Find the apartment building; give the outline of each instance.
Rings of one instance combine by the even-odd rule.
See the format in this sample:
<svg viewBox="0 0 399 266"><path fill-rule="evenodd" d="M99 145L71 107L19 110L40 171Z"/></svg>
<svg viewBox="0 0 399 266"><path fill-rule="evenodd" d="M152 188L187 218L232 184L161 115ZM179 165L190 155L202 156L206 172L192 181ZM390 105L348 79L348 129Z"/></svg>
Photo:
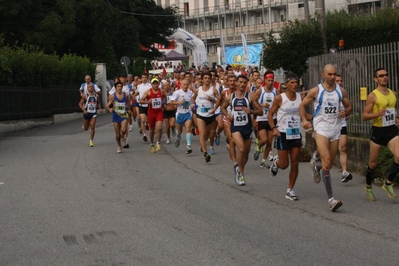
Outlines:
<svg viewBox="0 0 399 266"><path fill-rule="evenodd" d="M183 19L182 25L179 26L204 41L207 52L208 62L220 62L220 56L221 36L223 33L225 46L236 46L242 45L241 38L241 34L245 35L248 44L262 43L262 36L271 30L278 32L287 20L304 20L305 13L303 0L200 0L155 0L157 4L165 7L173 5L179 7L179 13ZM382 6L391 4L392 0L324 0L326 13L328 11L344 9L348 11L354 10L368 12L372 12ZM314 0L309 0L309 14L314 17L316 10ZM187 55L192 55L191 50L183 47L183 52Z"/></svg>

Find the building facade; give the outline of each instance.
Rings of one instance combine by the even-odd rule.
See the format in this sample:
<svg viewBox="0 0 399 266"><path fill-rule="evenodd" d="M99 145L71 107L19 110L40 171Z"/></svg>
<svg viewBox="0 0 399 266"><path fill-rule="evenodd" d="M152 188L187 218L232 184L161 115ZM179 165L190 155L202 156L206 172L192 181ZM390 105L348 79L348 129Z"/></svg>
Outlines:
<svg viewBox="0 0 399 266"><path fill-rule="evenodd" d="M305 13L303 0L200 0L154 0L157 4L165 7L174 5L179 8L179 13L183 19L182 25L179 26L204 41L207 52L208 62L220 63L220 55L221 37L223 33L225 46L241 45L241 34L245 34L246 38L248 44L263 42L262 36L271 30L278 32L287 20L304 20ZM359 11L371 13L382 6L390 5L393 0L325 0L325 12L343 9L347 11L359 12ZM315 3L318 1L309 0L309 15L314 16L316 12ZM183 52L187 55L192 56L191 50L183 47Z"/></svg>

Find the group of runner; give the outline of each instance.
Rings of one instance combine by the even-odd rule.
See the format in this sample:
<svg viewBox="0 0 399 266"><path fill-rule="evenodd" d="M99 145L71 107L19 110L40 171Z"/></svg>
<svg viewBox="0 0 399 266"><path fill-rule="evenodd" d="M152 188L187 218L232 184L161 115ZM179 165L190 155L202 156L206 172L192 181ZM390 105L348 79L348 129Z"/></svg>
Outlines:
<svg viewBox="0 0 399 266"><path fill-rule="evenodd" d="M148 73L143 73L140 78L123 75L116 79L114 88L110 91L106 108L112 115L117 145L117 153L121 153L123 148L128 148L128 131L132 131L132 120L138 120L139 129L144 141L148 141L147 132L149 128L150 150L153 154L162 150L161 143L164 121L166 126L167 144L171 144L171 132L175 147L180 147L181 137L185 128L186 154L192 154L192 136L199 133L200 150L206 163L210 162L214 151L213 144L220 145L221 132L225 133L229 153L233 166L235 184L241 186L246 184L244 170L249 157L253 135L256 139L253 156L256 161L262 152L261 168L269 168L272 176L277 175L279 169L286 169L290 165L286 199L297 200L297 196L293 189L298 175L300 153L302 145L301 126L306 130L313 128L315 141L318 149L312 156L311 165L314 181L318 183L323 180L328 199L328 206L331 211L336 211L343 203L333 197L330 169L339 149L343 171L341 182L347 182L353 178L347 169L346 142L347 138L346 121L350 116L352 109L346 90L342 86L342 77L338 75L333 65L325 65L322 75L323 82L303 94L297 92L299 78L293 74L286 74L283 86L274 88L274 71L266 71L262 79L258 71L252 71L250 77L243 75L235 75L232 68L199 73L175 73L170 80L153 77L149 80ZM399 169L399 142L397 125L399 121L395 112L396 94L387 88L388 75L385 69L377 69L374 79L378 86L368 97L363 114L363 120L373 120L373 129L370 141L370 159L367 171L366 198L371 201L375 200L371 185L374 170L377 165L379 154L383 146L388 146L394 155L395 160L387 180L383 187L391 198L396 198L392 182ZM94 146L93 142L96 110L102 108L97 98L94 84L87 81L80 87L82 98L79 105L84 112L84 130L91 126L90 147ZM270 153L272 149L273 138L278 155L274 156ZM313 103L314 107L313 115L306 112L308 106ZM155 131L157 135L154 143ZM271 166L267 163L271 159Z"/></svg>

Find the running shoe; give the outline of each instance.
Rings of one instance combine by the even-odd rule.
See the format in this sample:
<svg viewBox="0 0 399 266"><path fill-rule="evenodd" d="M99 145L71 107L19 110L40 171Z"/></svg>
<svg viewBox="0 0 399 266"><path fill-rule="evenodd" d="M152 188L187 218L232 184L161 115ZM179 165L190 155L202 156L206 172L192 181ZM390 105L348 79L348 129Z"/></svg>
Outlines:
<svg viewBox="0 0 399 266"><path fill-rule="evenodd" d="M295 192L291 189L287 191L286 196L287 199L294 201L298 200L298 198L295 194Z"/></svg>
<svg viewBox="0 0 399 266"><path fill-rule="evenodd" d="M239 168L237 163L235 164L233 170L234 168L234 179L236 184L239 185L239 179L238 181L239 173Z"/></svg>
<svg viewBox="0 0 399 266"><path fill-rule="evenodd" d="M152 143L150 146L150 150L152 153L156 153L156 150L154 145Z"/></svg>
<svg viewBox="0 0 399 266"><path fill-rule="evenodd" d="M256 162L258 160L260 152L258 145L256 145L255 150L253 154L253 158Z"/></svg>
<svg viewBox="0 0 399 266"><path fill-rule="evenodd" d="M207 163L211 161L211 155L207 153L204 157L205 157L206 164Z"/></svg>
<svg viewBox="0 0 399 266"><path fill-rule="evenodd" d="M237 179L238 178L239 168L238 167L238 163L237 162L235 163L233 169L234 167L234 171L237 175Z"/></svg>
<svg viewBox="0 0 399 266"><path fill-rule="evenodd" d="M143 135L143 138L144 142L147 142L148 140L147 136L145 135Z"/></svg>
<svg viewBox="0 0 399 266"><path fill-rule="evenodd" d="M141 136L142 132L142 129L140 127L139 129L139 133Z"/></svg>
<svg viewBox="0 0 399 266"><path fill-rule="evenodd" d="M175 147L178 148L180 144L181 135L177 134L176 137L175 143Z"/></svg>
<svg viewBox="0 0 399 266"><path fill-rule="evenodd" d="M394 185L393 183L389 185L386 185L385 181L382 187L382 189L386 191L387 192L389 197L392 198L397 198L397 196L393 189Z"/></svg>
<svg viewBox="0 0 399 266"><path fill-rule="evenodd" d="M239 182L237 183L239 186L243 186L246 185L245 178L246 177L242 174L239 174L238 177L237 181Z"/></svg>
<svg viewBox="0 0 399 266"><path fill-rule="evenodd" d="M129 148L128 139L125 139L124 143L123 148Z"/></svg>
<svg viewBox="0 0 399 266"><path fill-rule="evenodd" d="M339 200L333 199L335 198L330 198L332 199L329 199L328 203L329 209L333 212L335 211L342 206L342 202Z"/></svg>
<svg viewBox="0 0 399 266"><path fill-rule="evenodd" d="M353 177L352 174L346 171L345 170L342 174L342 177L341 182L344 183L349 182L347 181L352 180Z"/></svg>
<svg viewBox="0 0 399 266"><path fill-rule="evenodd" d="M170 144L171 143L170 139L167 139L166 144Z"/></svg>
<svg viewBox="0 0 399 266"><path fill-rule="evenodd" d="M226 144L226 148L229 152L230 150L230 145L228 144Z"/></svg>
<svg viewBox="0 0 399 266"><path fill-rule="evenodd" d="M212 147L209 148L209 153L210 155L214 155L215 151L214 153L214 148Z"/></svg>
<svg viewBox="0 0 399 266"><path fill-rule="evenodd" d="M81 129L84 130L84 124Z"/></svg>
<svg viewBox="0 0 399 266"><path fill-rule="evenodd" d="M94 147L94 144L92 140L90 140L89 143L89 147Z"/></svg>
<svg viewBox="0 0 399 266"><path fill-rule="evenodd" d="M215 142L216 146L219 146L220 144L220 135L221 134L217 133L215 135Z"/></svg>
<svg viewBox="0 0 399 266"><path fill-rule="evenodd" d="M118 146L117 151L118 154L122 152L122 148L120 146L119 148Z"/></svg>
<svg viewBox="0 0 399 266"><path fill-rule="evenodd" d="M277 156L274 156L273 161L273 162L270 168L270 172L272 176L276 176L276 175L278 172L278 168L276 164L276 162L279 158L278 154Z"/></svg>
<svg viewBox="0 0 399 266"><path fill-rule="evenodd" d="M187 145L186 154L191 154L192 153L192 149L190 145Z"/></svg>
<svg viewBox="0 0 399 266"><path fill-rule="evenodd" d="M148 123L146 123L145 126L145 127L148 132L149 128Z"/></svg>
<svg viewBox="0 0 399 266"><path fill-rule="evenodd" d="M266 163L268 161L266 159L262 159L261 163L260 164L260 168L268 168L269 170L270 167L271 166Z"/></svg>
<svg viewBox="0 0 399 266"><path fill-rule="evenodd" d="M313 173L313 178L315 183L319 183L321 180L321 175L319 170L318 169L317 161L312 157L310 161L310 166Z"/></svg>
<svg viewBox="0 0 399 266"><path fill-rule="evenodd" d="M176 136L176 132L175 128L172 128L171 132L172 130L172 137L175 137Z"/></svg>
<svg viewBox="0 0 399 266"><path fill-rule="evenodd" d="M273 158L273 153L274 152L270 151L268 156L269 156L268 160L269 158L269 161L273 161L274 156Z"/></svg>
<svg viewBox="0 0 399 266"><path fill-rule="evenodd" d="M312 158L316 161L319 161L320 159L317 154L317 150L313 152L315 153L312 154Z"/></svg>
<svg viewBox="0 0 399 266"><path fill-rule="evenodd" d="M376 201L376 199L373 192L372 188L365 187L366 197L367 200L370 201Z"/></svg>
<svg viewBox="0 0 399 266"><path fill-rule="evenodd" d="M129 131L130 133L133 129L133 126L131 124L129 127Z"/></svg>
<svg viewBox="0 0 399 266"><path fill-rule="evenodd" d="M157 142L155 146L156 146L156 151L161 151L161 146L159 142Z"/></svg>

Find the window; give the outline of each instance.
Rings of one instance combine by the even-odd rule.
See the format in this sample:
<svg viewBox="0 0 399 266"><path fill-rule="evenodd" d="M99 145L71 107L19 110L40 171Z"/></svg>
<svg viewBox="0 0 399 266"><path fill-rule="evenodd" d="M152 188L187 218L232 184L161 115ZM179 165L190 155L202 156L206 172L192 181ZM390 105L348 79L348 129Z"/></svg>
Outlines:
<svg viewBox="0 0 399 266"><path fill-rule="evenodd" d="M235 20L235 27L239 27L239 21L237 20Z"/></svg>
<svg viewBox="0 0 399 266"><path fill-rule="evenodd" d="M215 22L213 28L215 30L219 29L218 26L218 22Z"/></svg>
<svg viewBox="0 0 399 266"><path fill-rule="evenodd" d="M184 16L189 16L189 3L184 3Z"/></svg>
<svg viewBox="0 0 399 266"><path fill-rule="evenodd" d="M229 4L230 6L229 0L224 0L224 3L225 9L229 9Z"/></svg>
<svg viewBox="0 0 399 266"><path fill-rule="evenodd" d="M256 19L256 23L257 25L262 24L263 24L263 21L261 17L257 17Z"/></svg>
<svg viewBox="0 0 399 266"><path fill-rule="evenodd" d="M204 12L209 12L209 5L208 0L204 0L203 2L204 8Z"/></svg>

